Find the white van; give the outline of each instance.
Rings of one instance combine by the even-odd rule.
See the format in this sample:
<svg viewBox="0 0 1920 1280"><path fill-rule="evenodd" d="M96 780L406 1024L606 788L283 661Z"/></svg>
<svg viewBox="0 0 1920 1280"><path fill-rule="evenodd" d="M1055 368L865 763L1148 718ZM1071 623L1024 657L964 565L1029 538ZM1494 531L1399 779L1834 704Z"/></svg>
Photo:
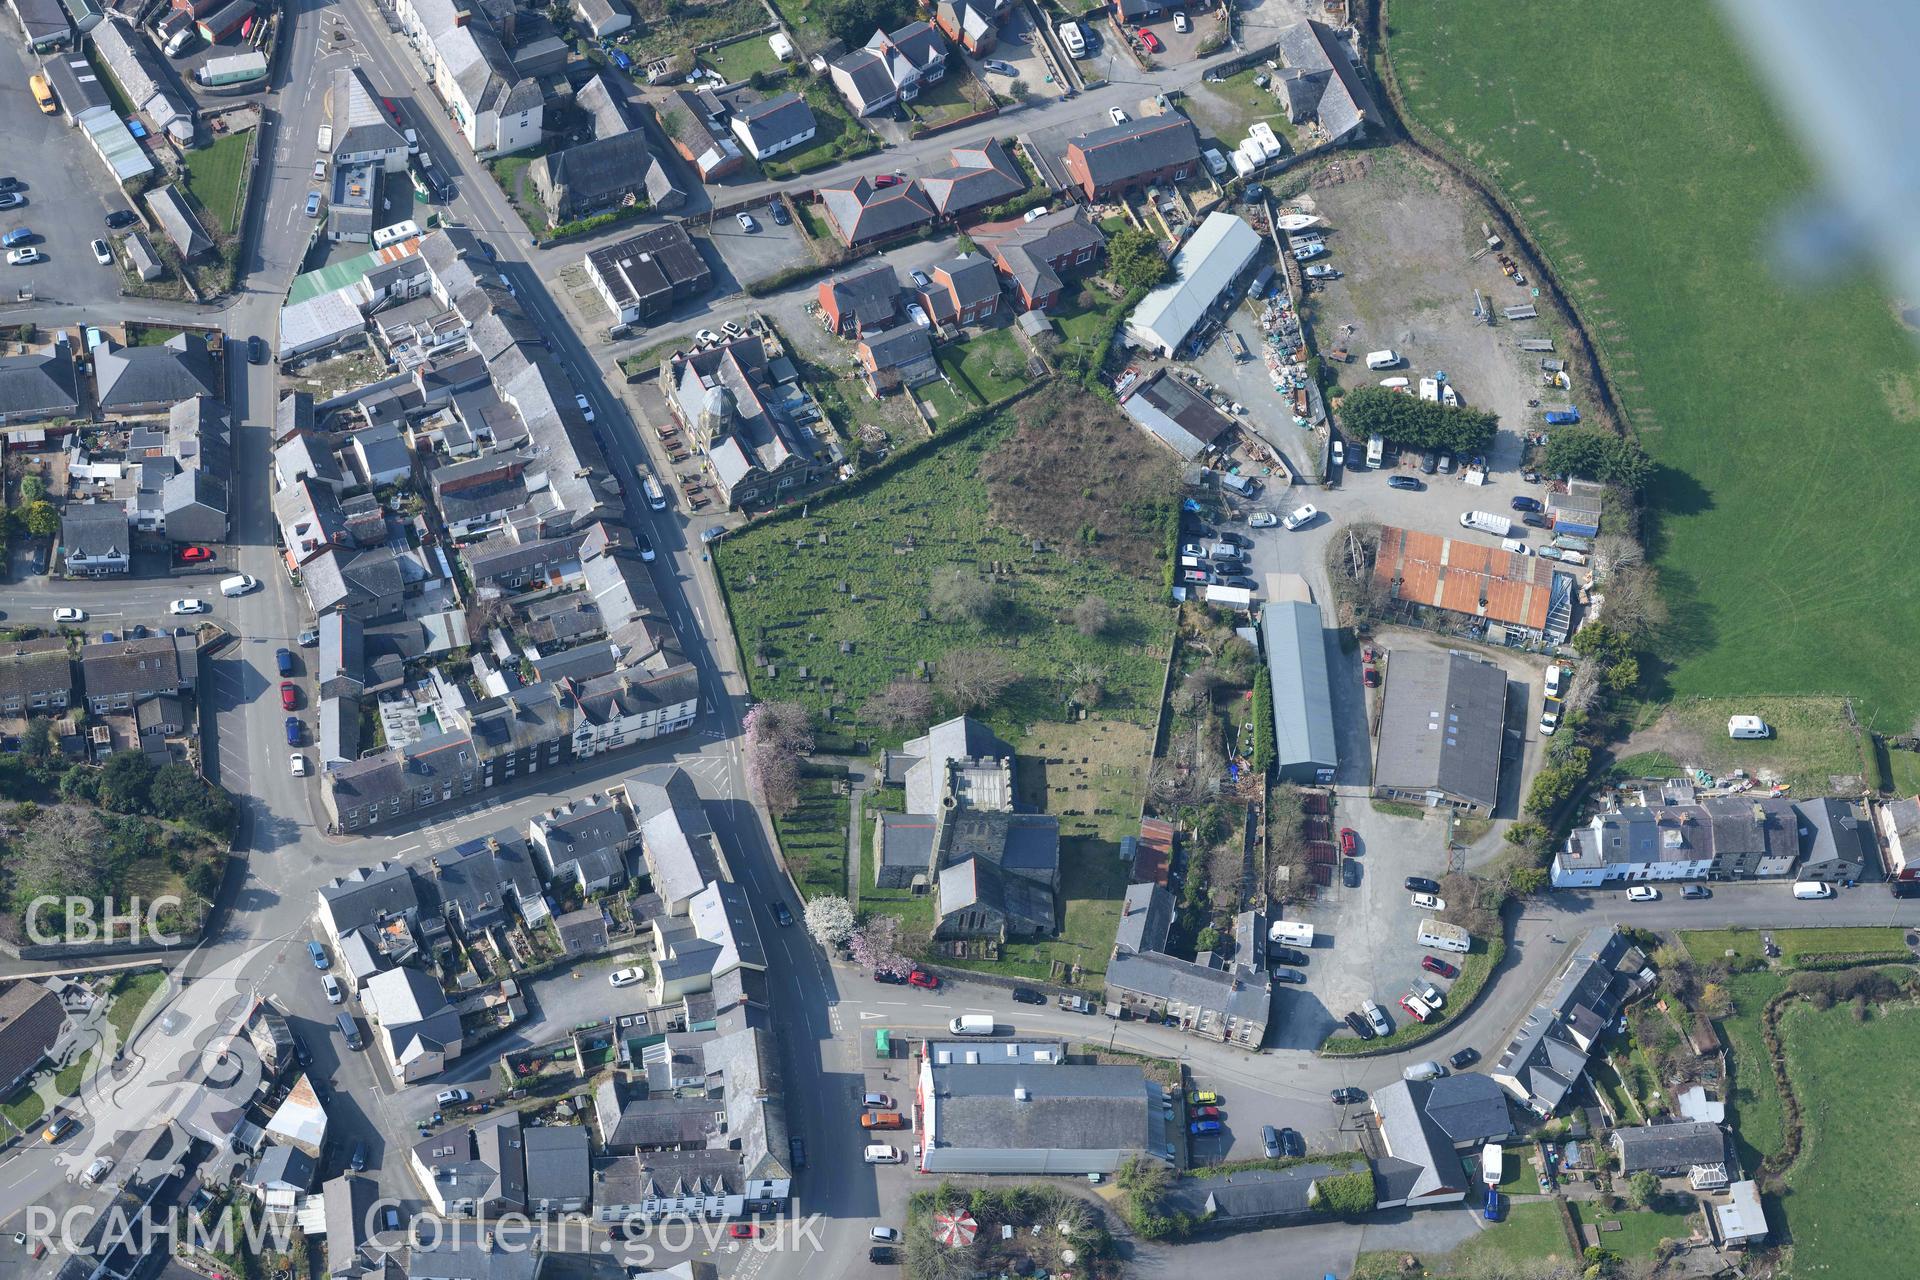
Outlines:
<svg viewBox="0 0 1920 1280"><path fill-rule="evenodd" d="M1814 881L1798 881L1793 884L1793 896L1797 899L1826 899L1835 896L1832 884Z"/></svg>
<svg viewBox="0 0 1920 1280"><path fill-rule="evenodd" d="M1447 1074L1445 1069L1437 1062L1429 1060L1412 1064L1403 1070L1403 1079L1409 1081L1428 1081L1440 1078Z"/></svg>
<svg viewBox="0 0 1920 1280"><path fill-rule="evenodd" d="M988 1014L965 1014L951 1020L949 1026L950 1033L957 1036L987 1036L995 1033L995 1022L993 1016Z"/></svg>
<svg viewBox="0 0 1920 1280"><path fill-rule="evenodd" d="M867 1164L889 1164L902 1162L902 1157L898 1149L885 1145L869 1145L864 1148L864 1159Z"/></svg>
<svg viewBox="0 0 1920 1280"><path fill-rule="evenodd" d="M1735 715L1728 718L1728 734L1731 739L1764 739L1771 736L1771 729L1760 717L1751 715Z"/></svg>
<svg viewBox="0 0 1920 1280"><path fill-rule="evenodd" d="M1368 439L1366 454L1366 466L1371 469L1378 469L1382 464L1384 456L1384 438L1375 434Z"/></svg>
<svg viewBox="0 0 1920 1280"><path fill-rule="evenodd" d="M1460 523L1462 527L1478 530L1503 538L1510 536L1512 529L1511 519L1497 513L1481 511L1470 511L1460 515Z"/></svg>
<svg viewBox="0 0 1920 1280"><path fill-rule="evenodd" d="M1085 56L1087 47L1084 33L1075 21L1066 21L1058 25L1057 33L1063 45L1070 56L1077 59Z"/></svg>
<svg viewBox="0 0 1920 1280"><path fill-rule="evenodd" d="M250 575L239 574L221 580L220 587L223 596L236 597L243 595L258 587L258 581Z"/></svg>
<svg viewBox="0 0 1920 1280"><path fill-rule="evenodd" d="M667 504L664 493L656 478L650 474L646 474L642 480L642 486L648 506L654 510L664 510Z"/></svg>
<svg viewBox="0 0 1920 1280"><path fill-rule="evenodd" d="M1401 357L1397 351L1388 349L1368 353L1366 357L1367 367L1371 370L1379 370L1397 367L1401 362Z"/></svg>

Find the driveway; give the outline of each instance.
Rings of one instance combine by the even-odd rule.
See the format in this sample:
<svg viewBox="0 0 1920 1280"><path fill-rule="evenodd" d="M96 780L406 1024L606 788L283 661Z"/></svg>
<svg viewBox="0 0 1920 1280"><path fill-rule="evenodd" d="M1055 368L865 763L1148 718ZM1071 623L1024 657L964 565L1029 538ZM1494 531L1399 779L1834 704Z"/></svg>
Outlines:
<svg viewBox="0 0 1920 1280"><path fill-rule="evenodd" d="M747 232L733 216L715 219L709 230L710 242L732 277L732 287L737 289L769 277L784 269L813 260L797 221L783 227L776 223L765 205L747 211L758 229ZM724 283L717 283L715 293L729 292Z"/></svg>
<svg viewBox="0 0 1920 1280"><path fill-rule="evenodd" d="M1017 6L1008 18L992 51L984 58L967 58L968 67L981 82L1000 95L1008 95L1015 79L1024 80L1030 97L1037 105L1044 105L1065 95L1067 86L1054 76L1041 50L1042 41L1034 30L1027 9ZM1012 77L989 71L984 64L989 59L1013 66Z"/></svg>

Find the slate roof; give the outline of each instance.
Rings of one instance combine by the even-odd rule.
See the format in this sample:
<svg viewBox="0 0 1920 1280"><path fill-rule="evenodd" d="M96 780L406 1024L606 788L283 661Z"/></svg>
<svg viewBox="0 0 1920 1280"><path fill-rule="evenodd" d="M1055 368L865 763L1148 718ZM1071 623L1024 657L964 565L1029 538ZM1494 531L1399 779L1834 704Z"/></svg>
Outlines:
<svg viewBox="0 0 1920 1280"><path fill-rule="evenodd" d="M1859 805L1851 800L1829 797L1798 801L1795 807L1801 818L1800 832L1803 848L1802 874L1810 878L1852 878L1874 863L1875 840L1870 821Z"/></svg>
<svg viewBox="0 0 1920 1280"><path fill-rule="evenodd" d="M642 849L657 893L671 906L689 900L709 882L721 878L727 865L691 776L676 766L656 766L629 777L625 784L626 799L641 834Z"/></svg>
<svg viewBox="0 0 1920 1280"><path fill-rule="evenodd" d="M909 813L928 814L936 813L952 762L957 760L1011 757L1013 750L983 723L968 716L958 716L931 726L926 735L905 742L898 752L887 752L885 763L889 777L902 776L906 790L905 809Z"/></svg>
<svg viewBox="0 0 1920 1280"><path fill-rule="evenodd" d="M863 335L861 345L869 354L876 368L881 369L900 368L916 361L929 360L933 355L927 328L910 321L885 331Z"/></svg>
<svg viewBox="0 0 1920 1280"><path fill-rule="evenodd" d="M54 1047L66 1025L67 1016L59 998L48 988L35 982L22 980L14 983L0 994L0 1083L11 1083L33 1070Z"/></svg>
<svg viewBox="0 0 1920 1280"><path fill-rule="evenodd" d="M1272 991L1269 980L1240 966L1231 971L1215 969L1190 961L1158 953L1117 954L1108 966L1107 985L1214 1011L1263 1027L1271 1016Z"/></svg>
<svg viewBox="0 0 1920 1280"><path fill-rule="evenodd" d="M889 71L887 63L879 54L865 48L851 52L834 63L832 68L852 82L855 110L863 110L872 104L889 99L898 91Z"/></svg>
<svg viewBox="0 0 1920 1280"><path fill-rule="evenodd" d="M816 120L804 98L799 93L787 92L761 102L739 108L734 113L735 117L747 130L756 146L763 151L805 134L816 127Z"/></svg>
<svg viewBox="0 0 1920 1280"><path fill-rule="evenodd" d="M828 291L842 315L851 314L861 326L885 326L900 314L899 300L900 285L892 265L880 258L828 281L824 287Z"/></svg>
<svg viewBox="0 0 1920 1280"><path fill-rule="evenodd" d="M1519 1026L1489 1073L1522 1103L1543 1114L1553 1114L1586 1070L1590 1048L1618 1013L1632 986L1632 975L1645 959L1626 937L1610 926L1588 930L1563 969L1558 972Z"/></svg>
<svg viewBox="0 0 1920 1280"><path fill-rule="evenodd" d="M524 1154L526 1170L526 1193L531 1207L543 1200L559 1202L575 1201L584 1204L590 1200L589 1139L586 1128L576 1125L550 1126L527 1127L524 1131Z"/></svg>
<svg viewBox="0 0 1920 1280"><path fill-rule="evenodd" d="M393 125L378 101L378 97L362 69L352 66L343 66L335 69L328 103L333 131L333 154L337 156L405 149L405 136Z"/></svg>
<svg viewBox="0 0 1920 1280"><path fill-rule="evenodd" d="M347 1172L323 1185L326 1269L329 1276L338 1277L354 1275L369 1270L361 1253L367 1239L367 1229L378 1193L378 1185L374 1179Z"/></svg>
<svg viewBox="0 0 1920 1280"><path fill-rule="evenodd" d="M78 413L77 380L71 346L64 342L51 344L26 354L0 356L0 420L68 416Z"/></svg>
<svg viewBox="0 0 1920 1280"><path fill-rule="evenodd" d="M1427 1082L1405 1082L1415 1105L1420 1107L1430 1121L1456 1146L1480 1145L1507 1137L1514 1129L1506 1092L1487 1075L1476 1073L1458 1073Z"/></svg>
<svg viewBox="0 0 1920 1280"><path fill-rule="evenodd" d="M322 886L318 891L322 909L331 919L335 933L341 935L401 915L417 917L420 904L418 885L409 868L402 864L381 862L370 868L359 868Z"/></svg>
<svg viewBox="0 0 1920 1280"><path fill-rule="evenodd" d="M1153 1111L1158 1110L1160 1091L1137 1066L1052 1063L1041 1065L1012 1065L984 1062L931 1065L926 1076L932 1088L925 1103L937 1122L929 1129L934 1149L1002 1151L1149 1151Z"/></svg>
<svg viewBox="0 0 1920 1280"><path fill-rule="evenodd" d="M1396 653L1387 677L1374 778L1374 786L1406 792L1438 791L1492 809L1498 800L1507 700L1507 676L1499 666L1461 651L1439 652L1405 648Z"/></svg>
<svg viewBox="0 0 1920 1280"><path fill-rule="evenodd" d="M989 140L983 146L955 149L950 153L951 163L948 167L924 176L920 180L935 209L945 217L1004 201L1024 190L1026 179L1018 164L1008 157L997 140Z"/></svg>
<svg viewBox="0 0 1920 1280"><path fill-rule="evenodd" d="M931 274L937 286L943 286L955 307L962 310L997 297L1000 291L999 280L991 261L983 255L968 255L937 264Z"/></svg>
<svg viewBox="0 0 1920 1280"><path fill-rule="evenodd" d="M822 188L816 193L841 237L850 246L906 231L932 221L937 214L932 202L916 179L881 187L862 176L845 185Z"/></svg>
<svg viewBox="0 0 1920 1280"><path fill-rule="evenodd" d="M82 676L88 698L176 691L193 683L190 674L182 668L195 660L192 639L153 634L143 638L87 643L79 650ZM180 645L187 645L184 663Z"/></svg>
<svg viewBox="0 0 1920 1280"><path fill-rule="evenodd" d="M1138 119L1068 139L1069 152L1079 151L1095 184L1103 187L1126 181L1134 176L1173 166L1199 161L1198 139L1192 123L1183 116L1174 114Z"/></svg>
<svg viewBox="0 0 1920 1280"><path fill-rule="evenodd" d="M33 694L66 691L70 696L73 684L71 663L66 640L59 636L48 636L33 640L0 642L0 695L19 696L24 704Z"/></svg>
<svg viewBox="0 0 1920 1280"><path fill-rule="evenodd" d="M1044 297L1060 289L1063 283L1054 264L1063 264L1087 249L1104 247L1105 237L1091 222L1083 206L1074 204L1026 222L1003 224L975 231L976 240L994 253L998 263L1030 298Z"/></svg>
<svg viewBox="0 0 1920 1280"><path fill-rule="evenodd" d="M1339 141L1359 130L1376 114L1368 87L1333 29L1322 23L1310 20L1283 28L1279 36L1279 50L1287 69L1301 71L1308 83L1318 88L1317 100L1311 105L1311 112L1333 141Z"/></svg>
<svg viewBox="0 0 1920 1280"><path fill-rule="evenodd" d="M204 339L198 333L182 332L161 345L123 348L109 340L94 352L96 388L99 406L108 413L157 404L169 405L200 395L217 397L220 390L216 383L211 356Z"/></svg>
<svg viewBox="0 0 1920 1280"><path fill-rule="evenodd" d="M191 261L213 250L213 242L175 184L169 184L150 191L144 197L145 203L184 259Z"/></svg>
<svg viewBox="0 0 1920 1280"><path fill-rule="evenodd" d="M679 113L683 119L679 132L672 136L692 154L694 162L703 177L730 161L739 160L742 155L737 142L724 126L715 124L713 114L697 94L686 90L679 90L676 95L680 103Z"/></svg>
<svg viewBox="0 0 1920 1280"><path fill-rule="evenodd" d="M126 511L120 504L87 501L69 504L62 514L61 539L69 553L77 552L90 558L109 557L116 554L126 555L129 550L130 536Z"/></svg>
<svg viewBox="0 0 1920 1280"><path fill-rule="evenodd" d="M1621 1173L1628 1174L1644 1170L1684 1169L1692 1165L1723 1165L1727 1158L1726 1136L1720 1125L1710 1122L1682 1122L1615 1129L1612 1141L1621 1161Z"/></svg>
<svg viewBox="0 0 1920 1280"><path fill-rule="evenodd" d="M1315 1181L1349 1171L1331 1165L1315 1163L1294 1165L1281 1169L1250 1168L1217 1177L1177 1179L1160 1200L1163 1211L1185 1213L1218 1229L1276 1219L1314 1215L1319 1212L1311 1203Z"/></svg>
<svg viewBox="0 0 1920 1280"><path fill-rule="evenodd" d="M1174 899L1168 891L1156 884L1144 882L1130 885L1124 897L1122 915L1116 932L1115 947L1136 953L1164 951L1174 915Z"/></svg>
<svg viewBox="0 0 1920 1280"><path fill-rule="evenodd" d="M565 191L558 208L566 210L591 207L609 201L629 191L646 187L646 174L656 163L643 131L631 130L607 136L600 136L535 159L534 164L543 176L542 190Z"/></svg>
<svg viewBox="0 0 1920 1280"><path fill-rule="evenodd" d="M1376 1176L1380 1180L1379 1197L1382 1201L1416 1204L1455 1199L1468 1188L1468 1176L1451 1139L1418 1104L1411 1083L1400 1079L1374 1090L1369 1102L1390 1158L1376 1162Z"/></svg>

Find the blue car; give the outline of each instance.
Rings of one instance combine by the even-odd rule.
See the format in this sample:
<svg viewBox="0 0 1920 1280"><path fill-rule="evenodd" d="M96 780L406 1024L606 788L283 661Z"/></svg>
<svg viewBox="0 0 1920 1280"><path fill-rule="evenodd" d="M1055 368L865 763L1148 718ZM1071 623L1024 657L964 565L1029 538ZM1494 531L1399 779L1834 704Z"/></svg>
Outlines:
<svg viewBox="0 0 1920 1280"><path fill-rule="evenodd" d="M0 247L11 248L28 243L35 235L29 228L21 227L6 232L4 236L0 236Z"/></svg>
<svg viewBox="0 0 1920 1280"><path fill-rule="evenodd" d="M315 968L323 971L329 967L329 960L325 948L316 941L310 941L308 945L309 953Z"/></svg>
<svg viewBox="0 0 1920 1280"><path fill-rule="evenodd" d="M1549 426L1570 425L1578 424L1581 420L1577 407L1562 411L1548 411L1545 415L1545 421Z"/></svg>
<svg viewBox="0 0 1920 1280"><path fill-rule="evenodd" d="M1483 1212L1484 1219L1488 1221L1498 1221L1500 1206L1500 1198L1497 1189L1488 1186Z"/></svg>
<svg viewBox="0 0 1920 1280"><path fill-rule="evenodd" d="M284 723L287 744L291 746L298 746L301 742L302 726L298 716L286 716Z"/></svg>
<svg viewBox="0 0 1920 1280"><path fill-rule="evenodd" d="M612 55L615 64L623 71L630 71L632 67L632 59L623 51L615 50Z"/></svg>
<svg viewBox="0 0 1920 1280"><path fill-rule="evenodd" d="M276 662L279 675L284 678L294 675L293 657L289 649L282 647L276 650Z"/></svg>
<svg viewBox="0 0 1920 1280"><path fill-rule="evenodd" d="M1200 1120L1190 1123L1190 1133L1194 1135L1204 1135L1220 1133L1222 1126L1219 1120Z"/></svg>

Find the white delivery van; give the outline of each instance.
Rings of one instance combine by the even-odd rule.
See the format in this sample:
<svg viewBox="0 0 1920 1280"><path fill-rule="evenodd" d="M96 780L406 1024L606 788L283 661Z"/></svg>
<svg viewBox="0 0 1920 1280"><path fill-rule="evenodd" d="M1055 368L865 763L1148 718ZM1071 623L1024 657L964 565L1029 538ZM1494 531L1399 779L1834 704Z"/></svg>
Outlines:
<svg viewBox="0 0 1920 1280"><path fill-rule="evenodd" d="M1764 739L1770 737L1771 730L1761 717L1750 715L1736 715L1728 717L1728 736L1733 739Z"/></svg>
<svg viewBox="0 0 1920 1280"><path fill-rule="evenodd" d="M1087 47L1085 36L1077 22L1067 21L1059 24L1057 31L1059 38L1070 56L1077 59L1085 56Z"/></svg>
<svg viewBox="0 0 1920 1280"><path fill-rule="evenodd" d="M236 597L241 596L254 589L258 584L256 579L249 575L239 574L223 579L219 585L223 596Z"/></svg>
<svg viewBox="0 0 1920 1280"><path fill-rule="evenodd" d="M1366 357L1367 367L1371 370L1379 370L1395 367L1401 363L1401 357L1396 351L1388 349L1368 353Z"/></svg>
<svg viewBox="0 0 1920 1280"><path fill-rule="evenodd" d="M648 506L654 510L663 510L666 506L666 501L664 493L656 478L650 474L646 474L642 481L642 487Z"/></svg>
<svg viewBox="0 0 1920 1280"><path fill-rule="evenodd" d="M1814 881L1796 881L1793 885L1793 896L1797 899L1825 899L1835 896L1832 884Z"/></svg>
<svg viewBox="0 0 1920 1280"><path fill-rule="evenodd" d="M949 1026L950 1033L957 1036L987 1036L995 1033L995 1022L992 1015L984 1014L965 1014L951 1020Z"/></svg>
<svg viewBox="0 0 1920 1280"><path fill-rule="evenodd" d="M867 1145L864 1149L864 1159L867 1164L883 1164L900 1163L902 1158L898 1150L889 1145Z"/></svg>
<svg viewBox="0 0 1920 1280"><path fill-rule="evenodd" d="M1463 927L1429 917L1423 919L1418 926L1417 941L1424 947L1464 954L1471 950L1471 934Z"/></svg>
<svg viewBox="0 0 1920 1280"><path fill-rule="evenodd" d="M1384 441L1381 436L1375 435L1368 439L1366 454L1366 464L1368 468L1377 469L1382 465L1384 454Z"/></svg>
<svg viewBox="0 0 1920 1280"><path fill-rule="evenodd" d="M1275 921L1269 927L1269 942L1309 948L1314 945L1315 929L1309 924L1296 921Z"/></svg>
<svg viewBox="0 0 1920 1280"><path fill-rule="evenodd" d="M1469 511L1461 515L1460 520L1462 527L1473 529L1504 538L1511 534L1512 526L1510 519L1497 513L1481 511Z"/></svg>

